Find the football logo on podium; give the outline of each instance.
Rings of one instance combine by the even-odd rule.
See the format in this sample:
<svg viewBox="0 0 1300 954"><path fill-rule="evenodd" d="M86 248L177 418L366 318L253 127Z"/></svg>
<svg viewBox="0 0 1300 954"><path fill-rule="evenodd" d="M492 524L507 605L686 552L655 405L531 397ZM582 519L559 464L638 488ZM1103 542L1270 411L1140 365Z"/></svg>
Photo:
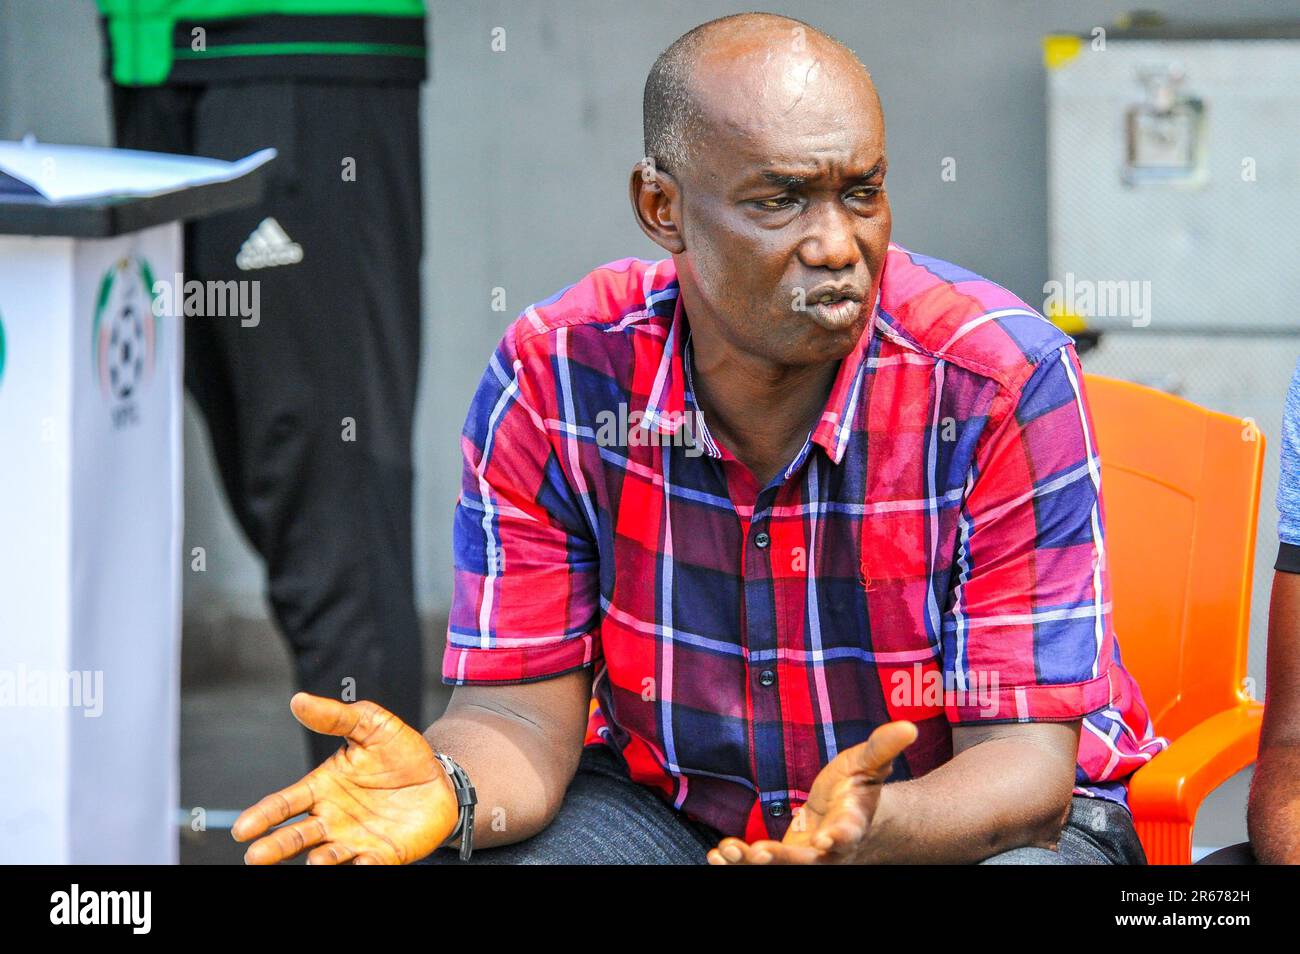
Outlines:
<svg viewBox="0 0 1300 954"><path fill-rule="evenodd" d="M105 272L98 291L92 328L92 360L102 392L111 405L111 414L114 426L120 428L138 421L138 397L153 375L159 328L152 306L153 277L148 263L140 257L131 256L119 260Z"/></svg>

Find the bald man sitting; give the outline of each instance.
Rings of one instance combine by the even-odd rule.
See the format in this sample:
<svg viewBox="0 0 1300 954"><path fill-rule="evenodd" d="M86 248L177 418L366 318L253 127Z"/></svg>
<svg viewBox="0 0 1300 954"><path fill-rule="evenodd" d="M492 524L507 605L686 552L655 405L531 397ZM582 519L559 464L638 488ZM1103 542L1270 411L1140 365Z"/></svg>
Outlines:
<svg viewBox="0 0 1300 954"><path fill-rule="evenodd" d="M887 863L1143 863L1126 802L1125 778L1160 750L1138 688L1122 665L1110 613L1097 454L1073 342L1008 291L956 266L891 245L883 114L869 74L849 49L798 20L752 13L709 22L680 37L654 64L644 92L645 155L629 180L638 225L670 258L615 260L525 311L504 334L473 399L463 435L464 471L454 526L455 588L442 676L456 688L445 714L421 734L378 706L295 695L290 708L306 727L345 738L346 746L302 780L243 812L233 829L250 863L273 863L307 850L309 863Z"/></svg>

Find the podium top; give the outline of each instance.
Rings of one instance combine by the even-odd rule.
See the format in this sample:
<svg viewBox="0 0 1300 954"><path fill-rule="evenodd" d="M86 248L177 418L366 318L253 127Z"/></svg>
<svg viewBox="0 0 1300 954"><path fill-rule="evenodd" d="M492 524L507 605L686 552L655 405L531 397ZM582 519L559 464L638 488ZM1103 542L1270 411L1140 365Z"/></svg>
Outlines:
<svg viewBox="0 0 1300 954"><path fill-rule="evenodd" d="M257 204L262 195L265 181L264 166L236 180L206 184L150 197L123 197L99 199L82 203L53 203L41 197L0 197L0 235L63 236L85 238L104 238L132 232L172 221L184 221Z"/></svg>
<svg viewBox="0 0 1300 954"><path fill-rule="evenodd" d="M121 150L25 143L0 142L0 234L98 238L124 234L171 221L184 221L251 205L260 199L264 186L265 164L276 154L267 149L234 163L206 158Z"/></svg>

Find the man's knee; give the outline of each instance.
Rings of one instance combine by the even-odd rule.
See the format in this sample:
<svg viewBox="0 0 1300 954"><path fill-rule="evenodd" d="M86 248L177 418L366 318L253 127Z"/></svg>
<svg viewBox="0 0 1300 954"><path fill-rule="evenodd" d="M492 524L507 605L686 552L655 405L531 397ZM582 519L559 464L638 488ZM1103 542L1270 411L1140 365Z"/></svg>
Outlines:
<svg viewBox="0 0 1300 954"><path fill-rule="evenodd" d="M601 745L586 749L560 810L548 826L531 838L509 845L475 851L469 863L510 865L529 864L706 864L708 850L715 842L680 813L628 778L617 758ZM420 864L461 864L457 852L441 849Z"/></svg>

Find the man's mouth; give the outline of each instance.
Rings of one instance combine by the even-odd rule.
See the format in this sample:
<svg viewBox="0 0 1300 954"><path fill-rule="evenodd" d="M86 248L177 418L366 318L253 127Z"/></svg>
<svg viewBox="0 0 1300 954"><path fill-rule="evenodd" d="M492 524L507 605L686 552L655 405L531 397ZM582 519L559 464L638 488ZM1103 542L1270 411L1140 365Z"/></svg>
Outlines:
<svg viewBox="0 0 1300 954"><path fill-rule="evenodd" d="M848 328L858 319L863 307L862 296L854 289L840 289L826 290L815 289L808 297L805 310L815 322L827 330L836 331Z"/></svg>

